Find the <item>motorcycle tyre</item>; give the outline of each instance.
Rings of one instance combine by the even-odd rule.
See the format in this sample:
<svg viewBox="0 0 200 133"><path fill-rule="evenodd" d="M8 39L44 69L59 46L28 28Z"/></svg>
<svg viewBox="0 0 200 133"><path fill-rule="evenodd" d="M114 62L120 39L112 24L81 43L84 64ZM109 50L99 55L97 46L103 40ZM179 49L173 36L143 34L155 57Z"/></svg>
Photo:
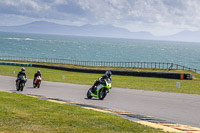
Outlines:
<svg viewBox="0 0 200 133"><path fill-rule="evenodd" d="M33 82L33 87L36 88L35 82L34 84Z"/></svg>
<svg viewBox="0 0 200 133"><path fill-rule="evenodd" d="M90 99L92 98L91 93L91 88L90 88L87 93L87 98Z"/></svg>
<svg viewBox="0 0 200 133"><path fill-rule="evenodd" d="M20 89L22 92L25 85L21 85L24 83L20 83Z"/></svg>
<svg viewBox="0 0 200 133"><path fill-rule="evenodd" d="M20 83L17 82L16 85L16 90L19 91L20 89Z"/></svg>
<svg viewBox="0 0 200 133"><path fill-rule="evenodd" d="M21 90L18 88L21 86L17 86L19 87L16 87L17 91Z"/></svg>
<svg viewBox="0 0 200 133"><path fill-rule="evenodd" d="M40 82L37 83L37 88L40 88Z"/></svg>
<svg viewBox="0 0 200 133"><path fill-rule="evenodd" d="M103 100L107 94L106 91L106 89L101 89L99 92L99 100ZM103 93L102 95L100 94ZM103 91L103 92L102 93L102 91Z"/></svg>

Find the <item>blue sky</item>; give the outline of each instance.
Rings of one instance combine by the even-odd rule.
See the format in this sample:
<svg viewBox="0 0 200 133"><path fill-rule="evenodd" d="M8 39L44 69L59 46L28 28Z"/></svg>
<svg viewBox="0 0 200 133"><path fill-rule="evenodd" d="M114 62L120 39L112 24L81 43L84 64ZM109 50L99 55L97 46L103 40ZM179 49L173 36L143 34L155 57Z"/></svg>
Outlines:
<svg viewBox="0 0 200 133"><path fill-rule="evenodd" d="M91 24L95 25L100 24L111 24L118 27L122 27L134 32L137 31L145 31L150 32L155 35L168 35L176 33L184 30L188 30L193 31L200 30L200 0L0 0L0 25L3 26L19 25L28 23L34 21L46 21L69 25L76 25L78 26L86 24Z"/></svg>

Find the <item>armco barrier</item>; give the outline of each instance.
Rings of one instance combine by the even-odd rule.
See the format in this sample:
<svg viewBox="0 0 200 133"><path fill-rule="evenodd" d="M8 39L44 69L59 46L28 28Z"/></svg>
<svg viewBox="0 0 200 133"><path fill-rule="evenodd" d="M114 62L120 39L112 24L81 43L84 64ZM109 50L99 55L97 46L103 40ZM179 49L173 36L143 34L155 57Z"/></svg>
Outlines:
<svg viewBox="0 0 200 133"><path fill-rule="evenodd" d="M200 73L200 70L177 64L172 63L160 62L124 62L106 61L89 61L73 60L57 58L46 58L28 57L10 56L0 56L0 60L4 60L19 61L39 62L50 63L68 64L75 65L99 67L119 67L136 68L140 68L157 69L161 69L175 70L173 69L187 70L192 71L196 73Z"/></svg>
<svg viewBox="0 0 200 133"><path fill-rule="evenodd" d="M177 73L161 72L157 72L141 71L128 71L116 70L112 70L112 73L115 75L120 75L133 76L150 77L164 78L175 79L181 79L181 77L183 77L183 79L192 80L192 74L190 73ZM79 68L71 68L59 66L40 65L38 64L32 64L32 67L36 67L47 68L61 70L72 71L77 72L94 73L104 74L106 70L89 69ZM182 75L183 75L185 76L181 76Z"/></svg>
<svg viewBox="0 0 200 133"><path fill-rule="evenodd" d="M0 62L0 65L10 65L19 66L30 67L32 65L30 64L24 63L10 62Z"/></svg>

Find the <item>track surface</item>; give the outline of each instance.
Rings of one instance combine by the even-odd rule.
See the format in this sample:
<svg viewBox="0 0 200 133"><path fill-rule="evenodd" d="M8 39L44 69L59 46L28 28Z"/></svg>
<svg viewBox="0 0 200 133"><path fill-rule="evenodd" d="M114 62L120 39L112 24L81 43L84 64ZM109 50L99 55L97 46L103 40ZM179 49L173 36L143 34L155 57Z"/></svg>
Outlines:
<svg viewBox="0 0 200 133"><path fill-rule="evenodd" d="M84 85L79 85L63 83L52 82L42 81L41 88L32 88L32 79L29 79L25 87L23 92L18 93L26 93L46 96L49 97L59 98L65 100L71 100L69 101L84 103L104 107L115 110L130 112L142 115L148 116L152 116L159 119L166 120L170 122L199 127L200 127L200 95L179 94L173 93L169 93L148 91L128 89L116 88L112 88L110 92L104 100L92 99L86 99L86 93L90 86ZM9 91L16 91L15 84L15 78L6 76L0 76L0 90Z"/></svg>

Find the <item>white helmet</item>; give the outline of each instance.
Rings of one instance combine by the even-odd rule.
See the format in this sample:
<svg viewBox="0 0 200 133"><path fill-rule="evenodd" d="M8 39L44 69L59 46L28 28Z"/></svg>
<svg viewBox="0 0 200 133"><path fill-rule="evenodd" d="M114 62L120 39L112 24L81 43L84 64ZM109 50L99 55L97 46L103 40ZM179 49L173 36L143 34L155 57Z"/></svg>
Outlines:
<svg viewBox="0 0 200 133"><path fill-rule="evenodd" d="M109 77L111 77L112 72L109 70L107 70L105 74L106 75Z"/></svg>

